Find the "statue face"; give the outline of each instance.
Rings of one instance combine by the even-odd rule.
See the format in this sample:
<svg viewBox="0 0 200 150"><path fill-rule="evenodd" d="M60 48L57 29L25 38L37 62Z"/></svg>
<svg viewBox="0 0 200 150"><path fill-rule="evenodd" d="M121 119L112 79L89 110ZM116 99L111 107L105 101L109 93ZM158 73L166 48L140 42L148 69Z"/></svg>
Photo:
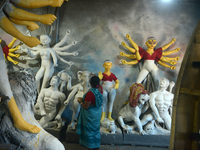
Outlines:
<svg viewBox="0 0 200 150"><path fill-rule="evenodd" d="M143 105L144 105L145 102L149 100L149 95L147 94L141 94L139 98L139 103Z"/></svg>
<svg viewBox="0 0 200 150"><path fill-rule="evenodd" d="M169 85L169 81L167 79L163 78L162 78L159 83L159 86L162 88L167 88Z"/></svg>
<svg viewBox="0 0 200 150"><path fill-rule="evenodd" d="M53 76L50 82L50 84L51 86L56 85L58 85L59 84L58 79L58 77L57 76Z"/></svg>
<svg viewBox="0 0 200 150"><path fill-rule="evenodd" d="M147 47L150 48L155 48L156 44L157 46L157 41L154 39L149 39L146 43Z"/></svg>
<svg viewBox="0 0 200 150"><path fill-rule="evenodd" d="M51 40L49 36L45 35L41 35L40 38L41 43L42 45L46 45L50 44Z"/></svg>
<svg viewBox="0 0 200 150"><path fill-rule="evenodd" d="M112 67L112 63L110 62L105 62L103 65L103 66L106 70L110 70Z"/></svg>

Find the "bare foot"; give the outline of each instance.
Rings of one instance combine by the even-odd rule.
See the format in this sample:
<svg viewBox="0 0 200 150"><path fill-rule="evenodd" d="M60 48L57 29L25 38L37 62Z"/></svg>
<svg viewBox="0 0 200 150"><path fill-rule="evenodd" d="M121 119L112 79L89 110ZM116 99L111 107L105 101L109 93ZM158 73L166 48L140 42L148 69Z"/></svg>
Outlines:
<svg viewBox="0 0 200 150"><path fill-rule="evenodd" d="M107 118L111 121L113 121L115 120L110 117Z"/></svg>
<svg viewBox="0 0 200 150"><path fill-rule="evenodd" d="M51 3L53 3L49 6L54 7L61 7L62 3L63 5L64 0L51 0Z"/></svg>
<svg viewBox="0 0 200 150"><path fill-rule="evenodd" d="M37 30L39 27L35 22L30 22L27 26L26 24L27 29L29 29L31 31Z"/></svg>
<svg viewBox="0 0 200 150"><path fill-rule="evenodd" d="M50 14L44 14L46 15L41 15L40 20L40 22L43 24L50 25L58 18L54 15Z"/></svg>
<svg viewBox="0 0 200 150"><path fill-rule="evenodd" d="M20 119L20 121L16 121L14 122L14 126L19 129L25 131L32 133L38 133L42 130L40 128L34 125L32 125L28 123L23 119Z"/></svg>
<svg viewBox="0 0 200 150"><path fill-rule="evenodd" d="M34 37L24 36L22 40L21 41L25 44L30 47L34 47L42 43L39 41L40 40Z"/></svg>

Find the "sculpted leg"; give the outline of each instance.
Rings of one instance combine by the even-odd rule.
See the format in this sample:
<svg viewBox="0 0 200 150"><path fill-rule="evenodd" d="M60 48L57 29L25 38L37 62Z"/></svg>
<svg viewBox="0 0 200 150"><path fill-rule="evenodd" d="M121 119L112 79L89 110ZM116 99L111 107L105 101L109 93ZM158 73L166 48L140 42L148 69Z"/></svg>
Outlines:
<svg viewBox="0 0 200 150"><path fill-rule="evenodd" d="M151 72L151 76L152 75L155 86L155 90L158 90L159 84L159 71L160 70L156 69L155 70Z"/></svg>
<svg viewBox="0 0 200 150"><path fill-rule="evenodd" d="M10 18L11 21L16 24L21 25L25 25L27 29L29 29L31 31L37 30L39 27L35 22L29 21L15 20L17 19Z"/></svg>
<svg viewBox="0 0 200 150"><path fill-rule="evenodd" d="M101 122L105 119L107 110L107 106L108 98L107 99L108 95L108 94L106 90L103 90L103 98L102 111L101 121L99 122Z"/></svg>
<svg viewBox="0 0 200 150"><path fill-rule="evenodd" d="M20 32L19 31L5 15L3 15L5 16L1 18L2 13L0 11L0 29L1 27L4 31L20 40L30 47L34 47L40 44L40 42L37 38L33 37L26 36L24 35Z"/></svg>
<svg viewBox="0 0 200 150"><path fill-rule="evenodd" d="M40 91L40 83L44 73L44 69L42 66L37 73L35 77L36 78L36 82L38 94Z"/></svg>
<svg viewBox="0 0 200 150"><path fill-rule="evenodd" d="M168 130L171 130L171 116L169 115L167 115L163 118L162 118L164 121L165 125Z"/></svg>
<svg viewBox="0 0 200 150"><path fill-rule="evenodd" d="M108 119L112 121L114 121L111 116L113 108L113 104L115 99L116 94L116 90L114 88L110 91L109 96L108 109Z"/></svg>
<svg viewBox="0 0 200 150"><path fill-rule="evenodd" d="M5 95L12 98L8 101L8 103L7 104L14 122L14 126L19 129L25 131L33 133L37 133L40 132L41 129L36 126L30 124L25 121L22 116L20 112L13 96L12 93L9 83L7 74L6 70L6 66L3 54L2 48L0 46L0 64L1 64L0 68L0 72L1 76L0 77L0 92L1 92ZM3 85L1 84L4 83Z"/></svg>
<svg viewBox="0 0 200 150"><path fill-rule="evenodd" d="M142 69L139 74L137 78L136 83L140 83L145 79L149 72L145 69Z"/></svg>
<svg viewBox="0 0 200 150"><path fill-rule="evenodd" d="M51 14L38 15L36 14L30 13L21 9L19 9L15 7L9 3L5 6L4 10L7 14L9 16L14 19L18 20L27 21L34 21L39 22L43 24L50 25L56 20L56 16L55 16Z"/></svg>
<svg viewBox="0 0 200 150"><path fill-rule="evenodd" d="M146 114L148 115L144 115L141 121L142 126L146 125L149 121L154 120L154 118L152 114Z"/></svg>
<svg viewBox="0 0 200 150"><path fill-rule="evenodd" d="M64 0L27 0L29 1L25 0L19 0L21 1L17 0L12 0L10 1L21 7L26 8L38 8L47 6L56 7L60 7L62 4Z"/></svg>

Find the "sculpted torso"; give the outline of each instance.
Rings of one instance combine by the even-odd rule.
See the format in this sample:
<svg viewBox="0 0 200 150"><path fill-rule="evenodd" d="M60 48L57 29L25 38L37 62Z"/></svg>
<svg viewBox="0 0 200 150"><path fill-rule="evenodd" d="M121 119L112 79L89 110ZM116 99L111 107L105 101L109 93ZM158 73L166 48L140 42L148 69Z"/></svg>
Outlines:
<svg viewBox="0 0 200 150"><path fill-rule="evenodd" d="M46 66L52 65L50 61L50 52L48 52L52 49L50 48L45 48L46 49L43 49L40 51L41 61L42 59L41 66L47 67Z"/></svg>
<svg viewBox="0 0 200 150"><path fill-rule="evenodd" d="M156 94L155 101L155 103L159 113L161 116L168 112L169 107L172 106L173 94L167 91L163 92L158 91L154 94Z"/></svg>
<svg viewBox="0 0 200 150"><path fill-rule="evenodd" d="M63 98L64 96L64 94L58 91L49 91L48 89L44 89L44 104L46 111L56 110L56 107L59 102L62 96Z"/></svg>

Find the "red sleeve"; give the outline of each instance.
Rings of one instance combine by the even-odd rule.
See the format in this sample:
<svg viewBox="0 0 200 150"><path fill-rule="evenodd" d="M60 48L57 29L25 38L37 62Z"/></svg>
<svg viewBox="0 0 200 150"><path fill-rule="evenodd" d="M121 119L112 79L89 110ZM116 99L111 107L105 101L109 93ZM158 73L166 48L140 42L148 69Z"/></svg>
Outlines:
<svg viewBox="0 0 200 150"><path fill-rule="evenodd" d="M85 97L85 101L90 102L91 102L91 105L94 105L95 103L95 97L93 93L94 92L89 91L89 93L88 91Z"/></svg>
<svg viewBox="0 0 200 150"><path fill-rule="evenodd" d="M112 78L115 82L117 79L118 78L114 75L116 74L111 73L112 77Z"/></svg>
<svg viewBox="0 0 200 150"><path fill-rule="evenodd" d="M143 58L144 52L145 50L139 46L138 45L139 49L139 53L141 57L142 58Z"/></svg>
<svg viewBox="0 0 200 150"><path fill-rule="evenodd" d="M154 59L158 62L162 56L162 48L162 47L155 50L156 54L156 59Z"/></svg>

